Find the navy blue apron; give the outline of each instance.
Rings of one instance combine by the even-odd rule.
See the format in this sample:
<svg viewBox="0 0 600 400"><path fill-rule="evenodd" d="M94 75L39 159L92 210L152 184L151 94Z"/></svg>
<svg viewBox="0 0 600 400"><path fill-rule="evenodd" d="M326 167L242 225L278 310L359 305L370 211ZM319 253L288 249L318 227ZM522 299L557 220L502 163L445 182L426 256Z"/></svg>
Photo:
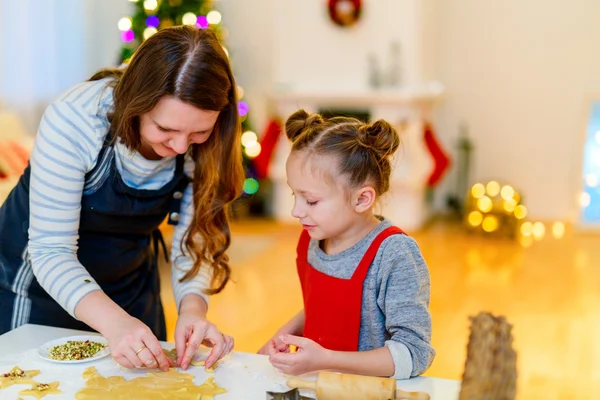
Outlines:
<svg viewBox="0 0 600 400"><path fill-rule="evenodd" d="M171 181L158 190L142 190L131 188L124 183L116 167L112 137L109 132L100 153L95 168L86 175L86 186L83 191L77 258L108 296L132 316L138 318L150 328L159 340L166 340L165 318L161 301L158 263L159 243L167 258L165 245L158 227L168 214L170 224L178 224L182 194L190 181L183 169L184 155L177 156L174 176ZM0 210L0 335L25 323L45 325L76 329L91 330L87 325L73 318L57 303L42 288L33 274L27 253L29 216L29 192L30 170L29 165Z"/></svg>

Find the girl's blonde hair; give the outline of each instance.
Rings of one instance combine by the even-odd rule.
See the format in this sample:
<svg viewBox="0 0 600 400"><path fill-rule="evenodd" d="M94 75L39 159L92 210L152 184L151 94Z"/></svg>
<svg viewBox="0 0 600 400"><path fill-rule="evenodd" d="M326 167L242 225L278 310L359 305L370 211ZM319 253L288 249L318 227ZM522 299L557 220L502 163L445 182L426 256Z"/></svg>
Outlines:
<svg viewBox="0 0 600 400"><path fill-rule="evenodd" d="M372 184L378 196L388 191L392 167L391 158L397 150L400 144L400 139L396 129L384 120L378 120L371 124L364 123L354 118L344 117L334 117L326 120L319 114L309 114L301 109L292 114L286 121L286 134L292 142L292 151L305 151L314 156L323 155L328 155L336 157L338 164L337 174L346 177L351 187L358 187L368 182Z"/></svg>

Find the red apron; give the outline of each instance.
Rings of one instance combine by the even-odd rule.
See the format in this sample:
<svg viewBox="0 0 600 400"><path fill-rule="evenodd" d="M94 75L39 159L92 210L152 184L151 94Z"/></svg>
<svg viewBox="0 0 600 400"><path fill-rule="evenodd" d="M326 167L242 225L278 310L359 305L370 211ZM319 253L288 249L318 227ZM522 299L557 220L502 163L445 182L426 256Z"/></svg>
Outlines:
<svg viewBox="0 0 600 400"><path fill-rule="evenodd" d="M381 244L387 237L396 234L405 234L400 228L393 226L381 232L373 241L350 279L343 279L330 276L315 269L309 264L307 259L310 237L307 231L302 232L297 248L297 268L302 288L305 314L305 323L303 336L316 342L325 348L338 351L358 351L363 291L363 284L371 264L376 255Z"/></svg>

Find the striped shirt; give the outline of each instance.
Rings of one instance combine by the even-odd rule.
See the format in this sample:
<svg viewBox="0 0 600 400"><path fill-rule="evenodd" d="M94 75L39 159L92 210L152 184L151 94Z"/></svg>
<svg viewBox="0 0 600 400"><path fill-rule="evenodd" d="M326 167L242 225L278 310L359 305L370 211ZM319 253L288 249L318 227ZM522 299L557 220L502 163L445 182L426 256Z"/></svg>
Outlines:
<svg viewBox="0 0 600 400"><path fill-rule="evenodd" d="M29 254L33 272L41 286L67 311L73 316L76 305L85 296L91 292L101 289L77 258L78 238L82 194L105 181L101 177L85 182L85 175L95 167L105 138L110 127L107 115L113 108L113 90L108 84L111 78L82 83L63 94L49 105L42 118L31 157ZM114 147L116 167L124 182L133 189L158 190L173 179L175 168L175 157L151 160L117 142ZM192 185L188 185L183 195L179 224L175 227L171 252L173 289L178 310L184 296L192 293L202 296L208 303L208 298L202 291L210 285L210 275L205 268L192 280L184 282L179 281L194 264L192 258L182 253L180 244L193 215ZM190 176L193 172L193 161L187 158L183 169ZM82 286L78 283L87 278L91 283ZM100 170L106 174L110 171L106 168Z"/></svg>

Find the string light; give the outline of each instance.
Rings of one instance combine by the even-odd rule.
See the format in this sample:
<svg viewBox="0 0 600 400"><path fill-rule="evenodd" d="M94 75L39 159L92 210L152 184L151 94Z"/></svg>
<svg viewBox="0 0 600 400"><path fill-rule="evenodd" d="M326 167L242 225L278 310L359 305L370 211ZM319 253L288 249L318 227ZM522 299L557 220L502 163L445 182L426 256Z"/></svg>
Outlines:
<svg viewBox="0 0 600 400"><path fill-rule="evenodd" d="M192 25L196 24L197 18L196 14L195 14L191 12L188 12L184 14L182 18L182 23L185 25Z"/></svg>
<svg viewBox="0 0 600 400"><path fill-rule="evenodd" d="M243 101L239 101L238 104L238 113L240 117L246 116L249 110L249 107L247 103Z"/></svg>
<svg viewBox="0 0 600 400"><path fill-rule="evenodd" d="M565 227L564 223L560 222L554 222L552 226L552 234L555 239L560 239L564 237L565 231Z"/></svg>
<svg viewBox="0 0 600 400"><path fill-rule="evenodd" d="M530 247L535 242L544 240L547 233L557 240L564 238L566 230L564 222L557 221L546 225L540 221L532 222L525 220L528 214L526 206L520 203L521 196L514 187L507 185L502 185L496 181L491 181L486 184L482 183L476 183L470 188L466 206L465 223L469 230L482 232L487 235L502 236L514 238L524 247ZM580 203L584 206L589 200L589 193L580 193ZM598 183L593 180L597 175L593 178L588 176L584 178L587 183Z"/></svg>
<svg viewBox="0 0 600 400"><path fill-rule="evenodd" d="M256 193L257 192L259 188L259 184L257 180L253 178L246 178L243 185L243 191L247 194L251 195Z"/></svg>
<svg viewBox="0 0 600 400"><path fill-rule="evenodd" d="M216 10L212 10L206 16L209 23L210 24L215 25L220 23L222 19L222 18L221 14L217 11Z"/></svg>
<svg viewBox="0 0 600 400"><path fill-rule="evenodd" d="M534 240L542 240L546 233L546 226L541 222L530 222L525 220L528 214L526 206L521 203L521 196L513 186L501 183L495 180L491 180L486 183L476 183L471 186L465 207L465 224L469 230L481 232L487 235L502 236L510 238L517 238L527 248ZM561 238L564 234L564 224L557 223L552 226L554 238Z"/></svg>
<svg viewBox="0 0 600 400"><path fill-rule="evenodd" d="M503 186L500 193L502 198L506 201L513 200L515 192L515 191L511 186L507 185Z"/></svg>
<svg viewBox="0 0 600 400"><path fill-rule="evenodd" d="M157 29L153 27L149 27L144 30L143 35L144 39L147 39L153 35L157 32Z"/></svg>
<svg viewBox="0 0 600 400"><path fill-rule="evenodd" d="M259 155L261 151L261 147L260 143L256 142L254 142L245 147L245 152L248 157L253 158Z"/></svg>
<svg viewBox="0 0 600 400"><path fill-rule="evenodd" d="M483 221L482 224L482 229L486 232L492 232L498 229L498 219L494 216L486 216Z"/></svg>
<svg viewBox="0 0 600 400"><path fill-rule="evenodd" d="M500 186L498 182L496 181L490 181L487 185L486 187L486 191L488 196L493 197L497 196L500 192Z"/></svg>
<svg viewBox="0 0 600 400"><path fill-rule="evenodd" d="M477 202L477 205L479 209L480 210L485 213L486 213L492 210L493 206L492 200L488 197L486 196L482 196L484 197L479 198Z"/></svg>
<svg viewBox="0 0 600 400"><path fill-rule="evenodd" d="M201 28L199 29L204 29L208 28L209 24L206 16L202 15L199 15L197 18L196 23L196 27Z"/></svg>
<svg viewBox="0 0 600 400"><path fill-rule="evenodd" d="M479 198L485 195L485 187L484 185L480 183L477 183L472 186L471 191L472 196L476 198Z"/></svg>
<svg viewBox="0 0 600 400"><path fill-rule="evenodd" d="M156 10L158 7L158 1L156 0L145 0L144 3L144 9L151 12Z"/></svg>
<svg viewBox="0 0 600 400"><path fill-rule="evenodd" d="M123 42L131 42L135 39L135 35L133 31L132 30L129 30L121 32L121 38Z"/></svg>
<svg viewBox="0 0 600 400"><path fill-rule="evenodd" d="M513 198L517 203L520 203L521 198L518 192L515 191Z"/></svg>
<svg viewBox="0 0 600 400"><path fill-rule="evenodd" d="M150 27L158 28L160 24L160 19L155 15L150 15L152 16L148 16L146 20L146 24L149 28Z"/></svg>
<svg viewBox="0 0 600 400"><path fill-rule="evenodd" d="M132 21L130 17L122 17L118 22L118 29L121 31L127 31L131 29L132 25Z"/></svg>
<svg viewBox="0 0 600 400"><path fill-rule="evenodd" d="M527 221L520 226L521 235L526 237L532 235L533 228L533 224L531 222Z"/></svg>
<svg viewBox="0 0 600 400"><path fill-rule="evenodd" d="M471 226L475 227L479 226L482 222L483 220L483 216L481 212L477 211L473 211L469 213L468 217L468 221Z"/></svg>
<svg viewBox="0 0 600 400"><path fill-rule="evenodd" d="M598 186L598 176L594 174L587 174L585 178L585 182L588 187L594 188Z"/></svg>
<svg viewBox="0 0 600 400"><path fill-rule="evenodd" d="M517 205L519 206L515 207L514 214L516 218L520 219L524 219L527 215L527 208L523 205Z"/></svg>
<svg viewBox="0 0 600 400"><path fill-rule="evenodd" d="M535 222L532 227L532 233L535 238L535 239L540 240L545 236L545 227L543 223L541 222Z"/></svg>
<svg viewBox="0 0 600 400"><path fill-rule="evenodd" d="M247 147L259 141L258 140L257 134L251 131L247 131L242 134L241 138L241 142L244 147Z"/></svg>
<svg viewBox="0 0 600 400"><path fill-rule="evenodd" d="M509 213L513 213L517 205L517 203L514 199L510 199L505 201L503 206L504 206L505 211Z"/></svg>
<svg viewBox="0 0 600 400"><path fill-rule="evenodd" d="M582 208L584 208L588 207L591 203L591 197L589 193L585 192L584 192L580 194L579 198L579 202Z"/></svg>

